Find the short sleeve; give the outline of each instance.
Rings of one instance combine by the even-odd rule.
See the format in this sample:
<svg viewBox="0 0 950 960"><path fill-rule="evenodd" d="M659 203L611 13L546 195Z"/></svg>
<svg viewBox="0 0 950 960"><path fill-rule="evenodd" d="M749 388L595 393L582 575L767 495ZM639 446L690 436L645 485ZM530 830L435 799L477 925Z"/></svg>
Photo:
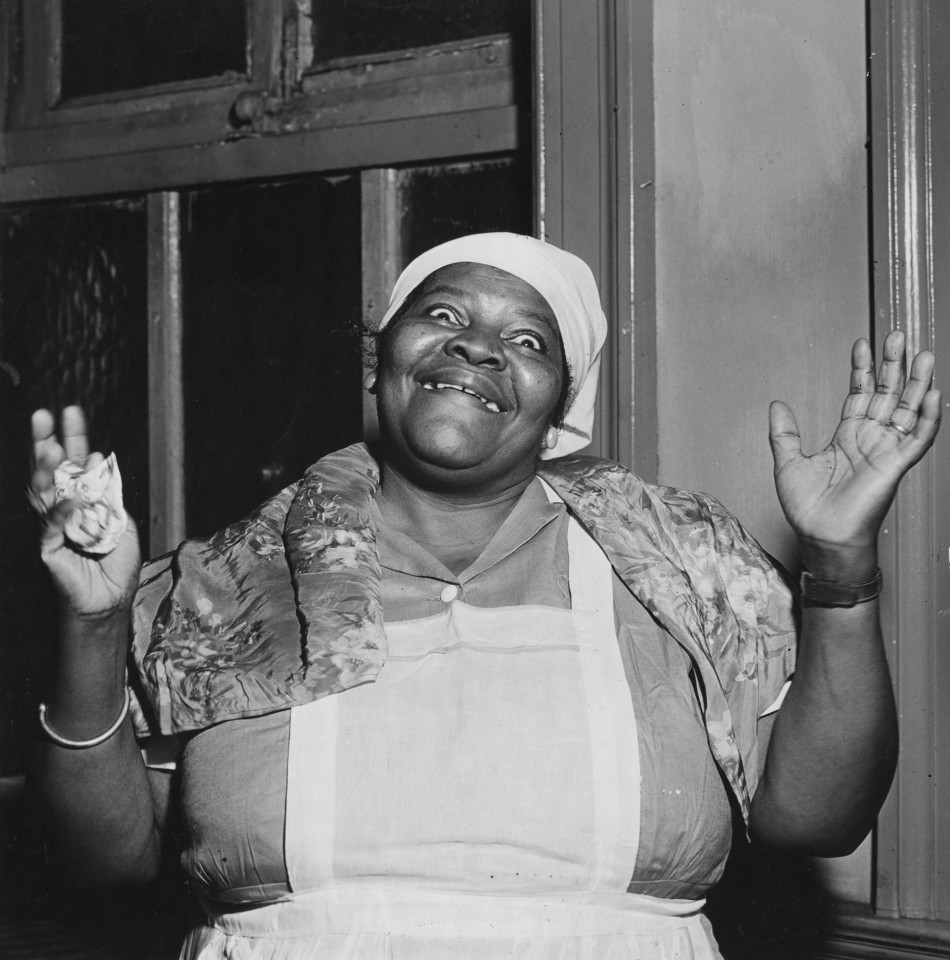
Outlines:
<svg viewBox="0 0 950 960"><path fill-rule="evenodd" d="M732 718L733 730L742 759L750 798L754 794L762 764L760 754L767 744L760 744L758 734L759 719L776 705L794 671L797 651L798 615L796 595L787 572L775 561L721 504L709 497L702 497L712 526L714 548L722 595L719 602L722 625L713 647L714 663Z"/></svg>

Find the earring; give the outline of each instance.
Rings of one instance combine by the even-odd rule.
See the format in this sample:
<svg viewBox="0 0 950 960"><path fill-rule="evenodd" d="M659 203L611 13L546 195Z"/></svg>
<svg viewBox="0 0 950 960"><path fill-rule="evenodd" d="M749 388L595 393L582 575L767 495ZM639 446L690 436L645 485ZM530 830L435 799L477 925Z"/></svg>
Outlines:
<svg viewBox="0 0 950 960"><path fill-rule="evenodd" d="M366 391L370 393L375 393L375 387L377 379L377 375L376 371L371 371L363 378L363 386Z"/></svg>
<svg viewBox="0 0 950 960"><path fill-rule="evenodd" d="M554 449L557 445L559 437L559 431L557 427L551 425L548 429L542 442L542 449Z"/></svg>

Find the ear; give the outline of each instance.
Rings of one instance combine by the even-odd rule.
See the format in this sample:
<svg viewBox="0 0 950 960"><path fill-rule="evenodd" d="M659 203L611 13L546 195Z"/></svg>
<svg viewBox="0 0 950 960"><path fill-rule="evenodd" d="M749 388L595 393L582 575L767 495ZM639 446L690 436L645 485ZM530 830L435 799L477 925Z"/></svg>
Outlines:
<svg viewBox="0 0 950 960"><path fill-rule="evenodd" d="M363 378L363 386L365 390L371 394L375 393L375 387L377 380L377 374L375 370L372 370Z"/></svg>
<svg viewBox="0 0 950 960"><path fill-rule="evenodd" d="M542 444L542 449L553 450L557 445L559 437L559 432L558 428L552 425L546 432Z"/></svg>

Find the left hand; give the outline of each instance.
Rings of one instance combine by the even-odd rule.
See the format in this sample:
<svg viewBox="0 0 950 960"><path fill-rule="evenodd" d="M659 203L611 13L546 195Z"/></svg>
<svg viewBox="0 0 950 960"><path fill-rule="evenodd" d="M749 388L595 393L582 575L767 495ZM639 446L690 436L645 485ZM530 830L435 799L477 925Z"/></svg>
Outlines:
<svg viewBox="0 0 950 960"><path fill-rule="evenodd" d="M936 438L940 423L941 393L931 387L935 355L923 350L913 360L905 383L905 339L902 331L892 330L885 340L881 368L875 379L872 351L864 338L855 343L851 357L851 388L835 433L826 448L810 456L803 456L799 431L792 409L778 400L770 406L770 439L775 463L774 472L778 497L788 521L800 539L804 563L811 569L809 554L834 561L835 554L860 553L874 555L878 532L903 475L922 458Z"/></svg>

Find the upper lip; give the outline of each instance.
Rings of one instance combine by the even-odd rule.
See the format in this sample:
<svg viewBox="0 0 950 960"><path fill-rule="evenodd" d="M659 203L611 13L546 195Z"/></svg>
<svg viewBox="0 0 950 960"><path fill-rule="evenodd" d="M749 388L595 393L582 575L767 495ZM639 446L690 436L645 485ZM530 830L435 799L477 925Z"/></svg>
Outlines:
<svg viewBox="0 0 950 960"><path fill-rule="evenodd" d="M495 384L482 375L475 374L456 368L446 369L445 368L419 375L416 379L420 385L433 384L442 384L461 389L468 393L473 394L484 402L496 404L500 412L507 412L510 406L503 394Z"/></svg>

